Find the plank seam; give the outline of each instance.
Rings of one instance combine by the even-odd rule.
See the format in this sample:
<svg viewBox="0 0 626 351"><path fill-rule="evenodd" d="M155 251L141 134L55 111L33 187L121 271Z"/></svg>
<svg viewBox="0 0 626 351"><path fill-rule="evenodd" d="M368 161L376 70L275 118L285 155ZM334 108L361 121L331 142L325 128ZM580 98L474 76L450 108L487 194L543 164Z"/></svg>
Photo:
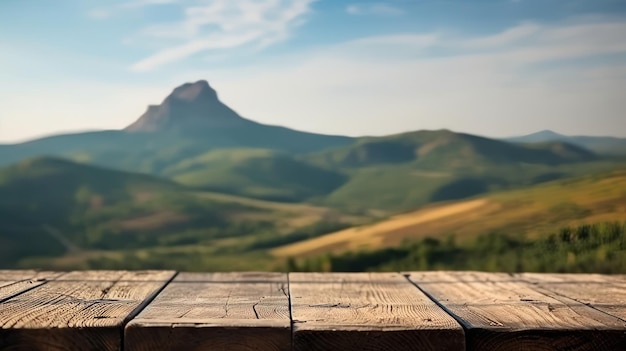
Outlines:
<svg viewBox="0 0 626 351"><path fill-rule="evenodd" d="M294 349L294 323L292 309L292 303L290 287L290 277L291 273L287 271L287 289L286 291L288 299L289 309L290 328L291 336L291 343L290 347L291 351L295 350Z"/></svg>
<svg viewBox="0 0 626 351"><path fill-rule="evenodd" d="M153 301L178 275L179 273L177 270L169 279L165 281L163 285L142 301L131 313L126 316L122 322L121 329L121 339L120 351L124 351L125 345L125 329L128 323L131 321Z"/></svg>
<svg viewBox="0 0 626 351"><path fill-rule="evenodd" d="M518 281L523 282L527 284L535 291L545 296L550 297L546 292L560 296L560 297L568 299L602 313L606 315L617 319L625 323L626 323L626 319L621 318L605 311L601 310L597 308L591 304L587 303L560 293L551 289L544 287L539 287L538 283L520 278L518 278ZM609 282L610 285L613 285L613 282Z"/></svg>
<svg viewBox="0 0 626 351"><path fill-rule="evenodd" d="M468 324L461 318L455 314L442 304L433 296L429 293L423 289L415 282L410 279L410 274L405 274L399 273L402 274L409 283L418 289L445 312L459 323L463 330L463 336L465 340L464 346L467 351L468 342L467 338L469 330L472 327Z"/></svg>

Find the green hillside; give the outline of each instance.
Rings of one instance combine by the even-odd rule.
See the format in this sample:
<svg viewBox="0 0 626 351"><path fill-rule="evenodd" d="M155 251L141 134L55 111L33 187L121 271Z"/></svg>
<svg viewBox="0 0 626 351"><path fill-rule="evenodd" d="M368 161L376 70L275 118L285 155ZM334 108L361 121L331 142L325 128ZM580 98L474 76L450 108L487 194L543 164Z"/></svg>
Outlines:
<svg viewBox="0 0 626 351"><path fill-rule="evenodd" d="M626 170L616 171L556 181L515 190L499 192L467 200L430 205L417 210L397 215L385 220L339 231L274 248L271 252L278 257L294 257L292 269L363 270L460 269L465 265L470 269L509 271L520 270L625 273L626 269L626 221Z"/></svg>
<svg viewBox="0 0 626 351"><path fill-rule="evenodd" d="M554 166L539 164L527 164L517 163L467 168L460 170L438 169L424 169L412 164L390 165L353 169L347 172L350 176L349 181L324 198L319 202L331 206L356 211L367 209L378 209L391 212L407 210L433 202L455 200L502 190L519 188L554 180L613 170L624 166L624 162L600 161L593 162L569 163Z"/></svg>
<svg viewBox="0 0 626 351"><path fill-rule="evenodd" d="M9 209L22 212L24 216L34 216L43 220L53 220L59 217L70 215L77 209L104 206L123 201L130 201L143 194L160 193L177 190L179 186L170 181L145 175L121 172L95 167L78 164L65 160L54 158L42 157L25 161L12 166L0 169L0 208Z"/></svg>
<svg viewBox="0 0 626 351"><path fill-rule="evenodd" d="M555 141L564 142L585 148L599 154L614 155L626 155L626 138L586 136L570 136L564 135L548 130L538 132L524 136L509 138L505 140L516 143L532 143L555 142Z"/></svg>
<svg viewBox="0 0 626 351"><path fill-rule="evenodd" d="M331 168L340 167L365 167L384 164L411 163L419 168L440 169L462 169L470 167L518 163L542 164L553 165L571 162L591 161L598 158L593 153L580 147L562 142L544 142L540 144L526 145L519 145L462 133L457 133L447 130L421 131L383 137L371 138L362 138L352 145L319 152L307 157L314 163Z"/></svg>
<svg viewBox="0 0 626 351"><path fill-rule="evenodd" d="M81 222L80 218L86 218L98 211L109 212L110 217L120 214L129 216L142 212L140 208L129 206L117 208L119 204L131 204L142 199L147 199L157 194L164 194L178 190L179 186L169 181L158 179L143 175L118 172L74 163L56 158L36 158L0 170L0 221L2 228L0 235L2 253L0 261L5 264L18 257L31 254L58 254L67 249L66 245L48 232L64 229L83 228L86 222ZM75 232L69 231L67 240L74 244L96 244L97 240Z"/></svg>
<svg viewBox="0 0 626 351"><path fill-rule="evenodd" d="M276 201L301 201L316 196L323 196L337 188L345 182L347 177L341 173L328 170L293 159L290 155L262 149L223 149L206 153L197 157L187 159L175 165L164 170L163 174L179 182L196 188Z"/></svg>
<svg viewBox="0 0 626 351"><path fill-rule="evenodd" d="M326 204L352 210L371 208L395 211L407 209L433 202L458 199L498 190L529 185L560 178L585 174L587 172L613 169L618 162L605 161L591 152L576 146L561 142L519 145L446 130L434 131L422 131L382 137L360 139L352 145L327 150L303 156L302 159L328 169L340 169L350 176L349 180L321 201Z"/></svg>
<svg viewBox="0 0 626 351"><path fill-rule="evenodd" d="M352 246L325 241L337 232L340 240L344 240L341 230L351 225L377 220L370 211L360 216L349 215L328 207L270 202L196 190L151 176L103 169L52 158L38 158L0 169L0 267L94 268L173 268L189 270L284 269L285 256L272 256L269 252L282 245L307 246L297 257L307 257L314 253L340 250ZM504 232L513 235L524 233L529 240L560 226L625 219L623 186L624 172L584 177L575 180L565 179L512 191L496 192L486 197L459 203L462 208L454 209L455 203L426 208L414 216L402 215L397 220L413 222L418 227L396 228L397 224L378 220L371 228L384 228L380 233L374 231L371 238L363 236L367 231L351 230L376 247L395 247L408 238L438 237L456 233L460 241L493 232ZM406 206L422 195L403 184L396 179L373 183L366 179L357 191L345 200L351 204L363 203L363 209L385 202L395 205L393 197L404 196ZM231 152L211 154L197 160L201 166L228 160L225 164L244 163L251 159L277 156L271 151L230 150ZM387 168L367 167L351 171L352 180L340 189L367 173L388 172L398 177L410 173L407 165L397 164ZM559 170L569 175L612 166L606 163L561 164ZM517 170L490 168L491 175L518 174L519 179L526 179L530 171L524 167ZM454 175L421 171L418 176L432 181L430 188L437 181L453 179ZM186 172L194 168L194 161L169 170ZM432 212L445 211L441 221L433 220ZM445 215L447 210L460 212L453 220ZM381 187L387 187L390 197L378 199L386 191ZM323 201L334 201L337 191ZM309 244L321 240L320 244L309 250ZM393 207L381 208L387 213L391 215ZM552 176L543 176L538 182L547 180ZM426 196L424 203L436 201Z"/></svg>
<svg viewBox="0 0 626 351"><path fill-rule="evenodd" d="M258 240L266 240L307 228L318 228L321 222L330 230L364 220L353 216L345 216L335 210L307 205L274 203L194 190L172 182L146 175L123 172L94 167L54 158L36 158L0 169L0 267L14 267L30 262L35 266L50 266L58 260L72 259L72 264L61 264L56 267L102 267L98 264L85 261L101 256L117 255L124 251L135 252L168 247L174 250L191 247L209 252L216 265L229 259L232 251L251 245Z"/></svg>
<svg viewBox="0 0 626 351"><path fill-rule="evenodd" d="M179 86L158 105L149 106L145 113L125 129L53 136L14 145L0 145L0 177L0 266L76 268L154 268L167 266L180 269L257 268L273 269L282 266L282 260L267 253L273 247L319 237L355 224L366 223L435 203L500 193L512 189L534 189L537 184L623 168L626 161L618 156L620 140L544 135L512 141L496 140L447 130L411 132L381 137L356 138L309 133L259 123L245 118L223 103L205 80ZM564 200L563 214L567 218L581 214Z"/></svg>
<svg viewBox="0 0 626 351"><path fill-rule="evenodd" d="M130 172L138 172L169 179L198 190L219 192L259 199L294 202L309 202L359 213L373 209L387 213L408 209L432 202L459 199L484 193L597 171L612 169L620 160L601 157L585 149L560 140L528 144L518 144L445 130L412 132L382 137L353 138L301 132L281 127L262 124L245 118L219 100L217 93L205 80L179 86L158 105L149 106L145 113L125 130L94 132L54 136L14 145L0 146L0 166L43 155L62 157L81 163Z"/></svg>

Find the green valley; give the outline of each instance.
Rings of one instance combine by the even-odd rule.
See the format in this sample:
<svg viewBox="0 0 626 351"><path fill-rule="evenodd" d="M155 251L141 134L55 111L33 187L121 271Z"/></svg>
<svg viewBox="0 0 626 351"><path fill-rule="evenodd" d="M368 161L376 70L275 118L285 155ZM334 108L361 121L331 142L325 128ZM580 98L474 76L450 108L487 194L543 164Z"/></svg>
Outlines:
<svg viewBox="0 0 626 351"><path fill-rule="evenodd" d="M621 150L620 138L570 137L549 133L508 140L499 140L445 130L425 130L378 137L349 137L314 134L258 123L244 118L221 102L205 80L178 86L160 105L151 106L137 121L125 129L53 136L18 144L0 146L0 267L63 268L170 268L182 270L263 270L308 269L320 264L345 267L338 263L399 249L407 255L362 267L369 270L411 266L405 262L426 239L441 242L453 237L455 245L469 245L476 240L490 241L513 237L522 248L544 239L564 228L626 220L626 159ZM450 251L470 249L451 245ZM603 238L607 230L593 229Z"/></svg>

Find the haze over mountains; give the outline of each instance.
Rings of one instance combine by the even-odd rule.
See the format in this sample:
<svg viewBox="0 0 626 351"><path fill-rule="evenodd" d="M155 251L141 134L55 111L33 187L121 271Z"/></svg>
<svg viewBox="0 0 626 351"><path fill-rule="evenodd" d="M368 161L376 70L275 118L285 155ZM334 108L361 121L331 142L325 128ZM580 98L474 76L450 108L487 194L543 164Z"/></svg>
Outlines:
<svg viewBox="0 0 626 351"><path fill-rule="evenodd" d="M321 135L297 131L282 127L264 125L243 118L219 101L216 93L205 80L190 84L185 84L177 88L159 106L150 106L144 115L124 130L81 133L53 136L19 144L0 147L0 165L5 165L26 158L43 154L62 156L115 168L152 173L159 173L164 167L184 158L198 155L208 150L217 148L238 147L263 148L288 152L309 152L335 146L348 145L352 139L347 137Z"/></svg>
<svg viewBox="0 0 626 351"><path fill-rule="evenodd" d="M408 132L389 136L356 138L315 134L258 123L242 117L220 101L216 92L205 80L179 86L158 105L150 106L140 118L125 129L53 136L15 145L0 145L0 220L3 230L0 234L0 264L8 264L29 258L62 255L69 250L157 250L168 248L181 251L180 256L168 257L168 262L179 259L186 268L189 247L202 247L202 257L216 254L231 263L238 255L220 256L224 247L232 253L253 252L251 257L267 264L267 252L257 250L304 239L436 202L453 200L625 167L625 140L614 138L568 137L548 132L507 140L499 140L445 130ZM147 262L134 256L123 260L130 262L144 261L140 267L158 267L160 260ZM89 262L83 256L80 267L129 267ZM196 266L207 267L209 260ZM167 249L163 255L174 255Z"/></svg>
<svg viewBox="0 0 626 351"><path fill-rule="evenodd" d="M550 130L544 130L529 135L517 137L507 138L506 140L511 142L526 143L535 143L559 141L565 142L583 147L598 153L606 154L621 155L626 154L626 138L606 137L580 136L569 136L560 134Z"/></svg>
<svg viewBox="0 0 626 351"><path fill-rule="evenodd" d="M277 126L264 125L242 117L219 100L217 93L205 80L180 85L158 105L153 105L136 121L123 130L82 133L54 136L19 144L0 146L0 167L34 157L47 156L62 157L72 161L131 172L147 173L199 189L216 191L256 198L284 201L299 201L310 200L343 206L364 208L358 201L367 201L375 208L404 208L437 200L468 196L491 189L518 185L567 176L573 167L566 166L586 162L599 162L605 159L604 154L619 154L626 140L614 138L569 137L547 132L503 141L445 130L409 132L390 136L355 138L308 133ZM524 168L523 175L508 176ZM457 194L457 186L464 190ZM368 191L362 191L366 182Z"/></svg>

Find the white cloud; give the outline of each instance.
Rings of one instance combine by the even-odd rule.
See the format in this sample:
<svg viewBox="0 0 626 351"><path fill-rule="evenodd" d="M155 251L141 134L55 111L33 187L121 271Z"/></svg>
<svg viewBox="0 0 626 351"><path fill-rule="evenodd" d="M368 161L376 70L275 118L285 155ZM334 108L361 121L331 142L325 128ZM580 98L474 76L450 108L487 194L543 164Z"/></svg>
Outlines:
<svg viewBox="0 0 626 351"><path fill-rule="evenodd" d="M265 122L318 132L379 135L410 130L447 128L474 133L499 136L519 134L547 128L573 134L623 134L626 129L626 121L623 117L626 104L623 94L626 89L626 77L623 63L613 65L584 59L617 53L626 53L626 37L619 34L626 32L626 22L587 23L558 26L534 25L522 24L494 36L474 37L450 37L440 33L366 38L308 53L304 59L290 65L255 67L249 70L192 72L184 77L206 77L213 82L224 101L246 116ZM433 56L421 51L438 45L452 51L444 56ZM383 59L369 59L380 56L380 46L384 43L386 52ZM509 45L524 36L523 45ZM476 48L466 43L490 43ZM522 35L512 35L508 33L526 33ZM554 62L559 65L545 65Z"/></svg>
<svg viewBox="0 0 626 351"><path fill-rule="evenodd" d="M191 41L179 46L163 50L154 55L139 62L133 65L131 69L138 72L148 71L165 64L182 59L197 53L212 49L226 49L236 47L248 43L257 39L261 34L252 32L239 36L217 36L212 40L197 40Z"/></svg>
<svg viewBox="0 0 626 351"><path fill-rule="evenodd" d="M346 13L354 15L399 15L405 13L402 9L383 3L368 3L366 4L351 4L346 7Z"/></svg>
<svg viewBox="0 0 626 351"><path fill-rule="evenodd" d="M411 130L445 128L484 135L505 136L549 129L571 134L620 135L626 137L626 98L626 63L623 58L626 53L626 22L596 19L584 22L569 21L558 25L524 23L495 34L479 36L460 36L447 33L405 33L386 36L369 37L289 55L245 67L183 72L163 79L150 75L150 84L129 86L127 81L105 87L99 82L59 83L55 80L35 80L46 87L38 87L32 82L6 85L0 92L6 102L0 105L0 140L13 140L64 129L120 128L130 123L142 113L148 103L158 103L173 87L186 81L208 79L224 101L244 116L261 122L332 134L379 135ZM148 67L179 59L178 52L184 50L183 55L205 50L210 45L191 36L173 51L160 62L147 63ZM210 42L225 46L238 44L225 40ZM604 55L612 55L611 60L593 60ZM135 79L145 82L146 74ZM241 43L251 39L242 36Z"/></svg>
<svg viewBox="0 0 626 351"><path fill-rule="evenodd" d="M524 39L538 33L543 28L536 23L525 23L506 30L497 34L468 40L464 43L466 47L485 48L499 46L516 42Z"/></svg>
<svg viewBox="0 0 626 351"><path fill-rule="evenodd" d="M176 43L159 50L154 54L132 65L131 69L135 71L149 71L169 63L183 59L197 53L214 50L232 49L248 45L264 47L289 37L291 30L301 23L302 19L310 10L310 5L314 0L213 0L201 5L183 5L184 17L176 22L157 25L146 28L139 35L154 40L175 41Z"/></svg>

